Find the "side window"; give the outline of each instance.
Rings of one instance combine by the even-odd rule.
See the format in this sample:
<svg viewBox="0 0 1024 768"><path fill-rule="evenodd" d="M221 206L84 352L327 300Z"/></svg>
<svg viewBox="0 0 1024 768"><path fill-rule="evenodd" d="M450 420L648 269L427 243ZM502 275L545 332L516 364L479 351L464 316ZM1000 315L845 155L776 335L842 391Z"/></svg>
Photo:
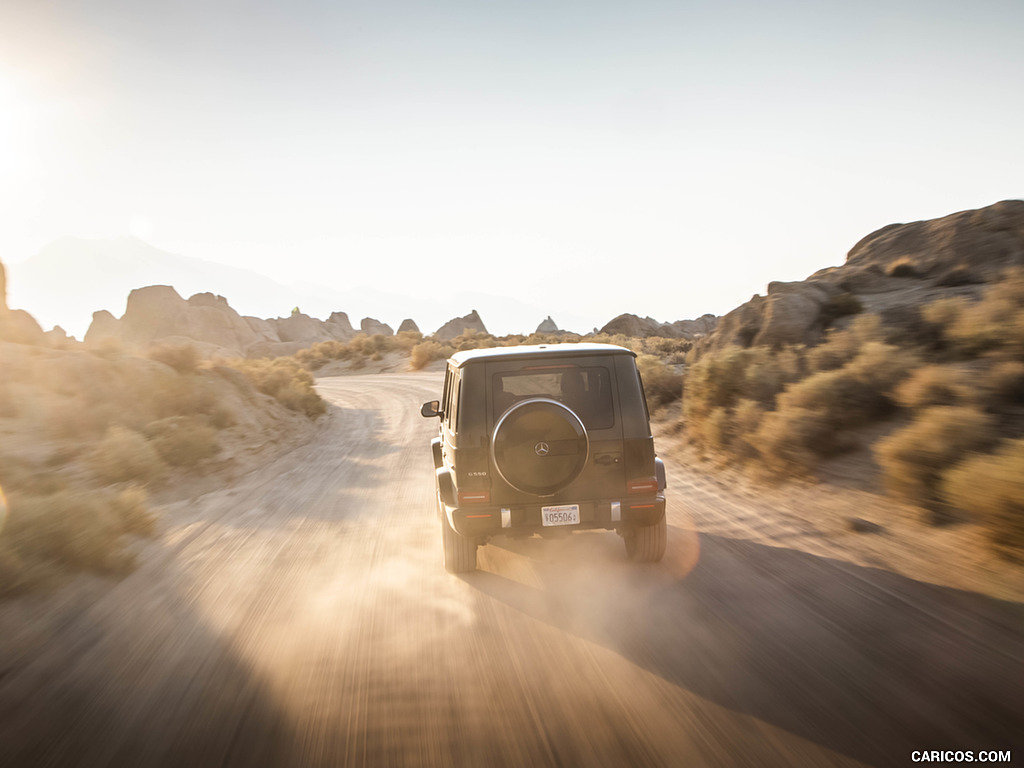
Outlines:
<svg viewBox="0 0 1024 768"><path fill-rule="evenodd" d="M447 414L449 402L451 387L452 370L449 366L446 370L444 385L441 400L441 409L444 414ZM445 420L448 418L445 415Z"/></svg>
<svg viewBox="0 0 1024 768"><path fill-rule="evenodd" d="M448 383L444 411L444 422L448 429L454 430L456 425L455 412L458 407L458 400L457 395L461 378L457 369L449 369Z"/></svg>
<svg viewBox="0 0 1024 768"><path fill-rule="evenodd" d="M461 408L462 380L461 374L453 381L453 400L450 418L450 428L456 431L458 423L458 415Z"/></svg>

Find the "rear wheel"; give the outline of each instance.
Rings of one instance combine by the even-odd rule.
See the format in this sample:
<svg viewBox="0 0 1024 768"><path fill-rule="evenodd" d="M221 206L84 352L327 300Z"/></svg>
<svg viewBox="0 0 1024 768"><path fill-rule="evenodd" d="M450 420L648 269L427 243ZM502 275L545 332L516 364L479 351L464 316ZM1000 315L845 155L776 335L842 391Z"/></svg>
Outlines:
<svg viewBox="0 0 1024 768"><path fill-rule="evenodd" d="M447 515L438 499L443 550L444 568L451 573L460 573L474 571L476 567L477 543L457 533L449 524Z"/></svg>
<svg viewBox="0 0 1024 768"><path fill-rule="evenodd" d="M635 562L657 562L661 560L666 550L667 530L667 518L663 517L658 523L648 526L635 526L630 530L626 532L624 538L627 555Z"/></svg>

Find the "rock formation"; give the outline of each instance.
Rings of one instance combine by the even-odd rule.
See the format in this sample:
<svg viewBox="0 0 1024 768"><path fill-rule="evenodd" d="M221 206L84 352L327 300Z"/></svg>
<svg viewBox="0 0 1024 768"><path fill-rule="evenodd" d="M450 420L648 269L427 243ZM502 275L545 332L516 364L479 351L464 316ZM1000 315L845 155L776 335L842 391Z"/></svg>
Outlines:
<svg viewBox="0 0 1024 768"><path fill-rule="evenodd" d="M352 338L356 334L346 313L337 311L332 313L326 321L324 321L325 328L332 338L341 341L346 341Z"/></svg>
<svg viewBox="0 0 1024 768"><path fill-rule="evenodd" d="M485 334L488 332L475 308L467 316L452 319L439 328L434 335L435 339L443 341L450 340L469 331Z"/></svg>
<svg viewBox="0 0 1024 768"><path fill-rule="evenodd" d="M621 334L632 337L638 337L642 338L654 336L673 338L679 338L679 331L670 324L659 322L650 317L642 318L630 313L624 313L615 318L600 329L599 333L612 335Z"/></svg>
<svg viewBox="0 0 1024 768"><path fill-rule="evenodd" d="M23 310L11 310L7 303L5 267L0 261L0 341L9 341L22 344L45 345L49 342L42 329L33 317L27 312Z"/></svg>
<svg viewBox="0 0 1024 768"><path fill-rule="evenodd" d="M536 333L559 333L561 332L557 325L549 314L546 319L539 324L536 330Z"/></svg>
<svg viewBox="0 0 1024 768"><path fill-rule="evenodd" d="M830 325L841 325L849 315L862 311L880 314L886 326L897 332L904 325L909 332L921 322L916 308L948 294L976 296L976 285L997 279L1007 267L1024 265L1024 200L1006 200L978 210L961 211L938 219L886 226L864 237L852 247L843 266L819 270L804 281L769 284L766 296L757 295L721 318L704 348L719 348L730 344L779 346L817 343Z"/></svg>
<svg viewBox="0 0 1024 768"><path fill-rule="evenodd" d="M394 332L392 328L386 324L379 321L373 318L363 318L360 323L360 330L368 335L376 335L393 336Z"/></svg>
<svg viewBox="0 0 1024 768"><path fill-rule="evenodd" d="M401 323L398 329L398 333L409 332L419 333L420 331L417 324L410 318L406 318Z"/></svg>

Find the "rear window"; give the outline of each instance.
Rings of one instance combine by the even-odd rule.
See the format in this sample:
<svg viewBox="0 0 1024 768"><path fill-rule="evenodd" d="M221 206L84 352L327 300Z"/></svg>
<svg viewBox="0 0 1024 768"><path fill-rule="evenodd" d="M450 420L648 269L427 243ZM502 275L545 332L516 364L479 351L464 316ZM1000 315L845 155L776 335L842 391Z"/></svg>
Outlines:
<svg viewBox="0 0 1024 768"><path fill-rule="evenodd" d="M493 378L493 393L494 415L495 421L510 407L520 401L537 397L552 399L564 404L577 414L587 429L609 429L615 424L609 369L599 366L590 367L568 366L540 366L515 371L495 374Z"/></svg>

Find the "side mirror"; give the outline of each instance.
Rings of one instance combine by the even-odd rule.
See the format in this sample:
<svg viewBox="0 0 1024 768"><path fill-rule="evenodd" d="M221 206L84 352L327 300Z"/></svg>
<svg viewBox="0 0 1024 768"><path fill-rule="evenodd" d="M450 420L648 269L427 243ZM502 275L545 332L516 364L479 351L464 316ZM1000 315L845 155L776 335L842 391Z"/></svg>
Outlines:
<svg viewBox="0 0 1024 768"><path fill-rule="evenodd" d="M440 407L440 403L438 400L434 400L424 403L421 407L420 413L424 417L439 417L441 414Z"/></svg>

